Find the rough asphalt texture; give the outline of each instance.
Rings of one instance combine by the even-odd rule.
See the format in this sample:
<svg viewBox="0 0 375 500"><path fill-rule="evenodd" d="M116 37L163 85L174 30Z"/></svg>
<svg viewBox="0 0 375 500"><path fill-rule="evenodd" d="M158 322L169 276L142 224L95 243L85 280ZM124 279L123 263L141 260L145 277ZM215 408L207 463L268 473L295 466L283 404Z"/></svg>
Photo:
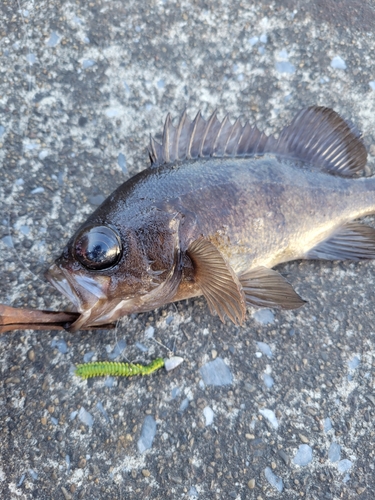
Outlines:
<svg viewBox="0 0 375 500"><path fill-rule="evenodd" d="M192 300L124 320L117 330L76 333L15 331L0 338L0 499L267 499L372 499L375 486L374 464L375 406L374 377L374 263L303 261L278 267L308 304L296 312L250 310L245 327L237 328L210 315L204 299ZM214 110L257 123L266 132L278 131L300 108L314 104L329 106L354 122L363 133L370 165L375 155L375 15L374 4L365 1L235 2L105 1L3 0L0 5L0 232L1 272L0 301L9 305L59 309L68 305L43 279L43 272L81 221L120 183L149 164L146 149L149 134L160 134L167 111L177 116L186 107L193 116L201 108L206 117ZM185 360L172 372L161 371L147 378L79 380L73 373L74 365L90 358L147 361L168 354L167 347Z"/></svg>

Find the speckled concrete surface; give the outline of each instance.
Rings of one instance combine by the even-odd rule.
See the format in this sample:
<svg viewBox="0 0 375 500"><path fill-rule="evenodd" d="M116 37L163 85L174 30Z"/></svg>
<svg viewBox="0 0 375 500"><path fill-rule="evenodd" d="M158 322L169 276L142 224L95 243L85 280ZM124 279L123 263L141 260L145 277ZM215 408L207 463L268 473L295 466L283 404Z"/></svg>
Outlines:
<svg viewBox="0 0 375 500"><path fill-rule="evenodd" d="M6 499L140 499L267 499L372 499L375 485L374 466L374 263L325 263L295 262L278 268L309 303L297 312L252 311L243 329L210 316L204 299L190 300L147 314L126 318L117 330L75 334L52 332L14 332L0 337L0 497ZM147 166L148 135L160 133L167 111L177 116L186 107L193 114L199 109L249 119L267 132L282 128L300 108L313 104L329 106L359 125L369 152L369 166L375 154L374 8L372 2L258 2L170 2L102 1L83 2L3 0L0 6L0 154L1 168L0 197L0 303L58 309L67 304L43 279L43 272L77 225L122 181ZM80 381L73 374L73 365L91 357L147 361L167 354L168 348L184 358L184 364L168 374L162 371L148 378ZM215 373L229 378L230 385L210 385L201 368L216 358Z"/></svg>

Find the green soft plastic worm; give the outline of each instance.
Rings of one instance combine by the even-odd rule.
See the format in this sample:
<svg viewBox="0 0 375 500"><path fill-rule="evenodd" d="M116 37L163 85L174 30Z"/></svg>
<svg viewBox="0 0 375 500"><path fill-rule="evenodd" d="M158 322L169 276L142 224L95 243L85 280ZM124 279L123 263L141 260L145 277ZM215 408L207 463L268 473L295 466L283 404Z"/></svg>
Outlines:
<svg viewBox="0 0 375 500"><path fill-rule="evenodd" d="M81 364L77 365L75 373L77 375L84 379L93 377L112 376L122 376L129 377L137 375L148 375L163 367L165 363L163 358L158 358L147 365L119 362L105 362L100 361Z"/></svg>

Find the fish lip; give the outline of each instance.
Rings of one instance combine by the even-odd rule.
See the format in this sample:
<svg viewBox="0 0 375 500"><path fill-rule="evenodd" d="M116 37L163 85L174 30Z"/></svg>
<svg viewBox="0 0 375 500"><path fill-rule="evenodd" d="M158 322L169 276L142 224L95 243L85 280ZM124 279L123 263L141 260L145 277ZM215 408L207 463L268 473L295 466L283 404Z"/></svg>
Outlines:
<svg viewBox="0 0 375 500"><path fill-rule="evenodd" d="M106 291L109 283L102 279L99 281L96 279L77 273L73 275L66 269L55 264L53 264L46 273L46 279L61 293L73 303L73 304L81 314L86 313L94 308L99 301L107 301L107 296Z"/></svg>
<svg viewBox="0 0 375 500"><path fill-rule="evenodd" d="M69 299L79 312L82 312L81 302L76 294L75 295L74 289L71 284L64 272L55 264L53 264L48 269L45 274L46 279L64 296Z"/></svg>

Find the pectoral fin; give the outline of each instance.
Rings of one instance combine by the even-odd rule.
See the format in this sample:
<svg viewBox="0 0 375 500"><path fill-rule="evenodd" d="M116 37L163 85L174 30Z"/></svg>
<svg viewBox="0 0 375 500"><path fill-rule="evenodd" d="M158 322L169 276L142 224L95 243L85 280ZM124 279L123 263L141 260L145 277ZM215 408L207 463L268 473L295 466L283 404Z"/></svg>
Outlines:
<svg viewBox="0 0 375 500"><path fill-rule="evenodd" d="M215 310L223 322L225 314L236 324L241 324L244 320L246 312L246 303L244 294L240 283L237 276L231 268L226 262L219 250L210 242L202 238L195 241L189 246L187 253L194 265L195 279L207 301L212 314Z"/></svg>
<svg viewBox="0 0 375 500"><path fill-rule="evenodd" d="M350 222L338 229L330 238L325 240L309 251L305 257L308 259L343 260L347 259L354 260L375 259L375 229L358 222Z"/></svg>
<svg viewBox="0 0 375 500"><path fill-rule="evenodd" d="M262 307L280 307L284 309L295 309L301 307L305 302L294 290L292 286L277 272L271 269L261 266L241 275L240 279L246 299L247 304Z"/></svg>

